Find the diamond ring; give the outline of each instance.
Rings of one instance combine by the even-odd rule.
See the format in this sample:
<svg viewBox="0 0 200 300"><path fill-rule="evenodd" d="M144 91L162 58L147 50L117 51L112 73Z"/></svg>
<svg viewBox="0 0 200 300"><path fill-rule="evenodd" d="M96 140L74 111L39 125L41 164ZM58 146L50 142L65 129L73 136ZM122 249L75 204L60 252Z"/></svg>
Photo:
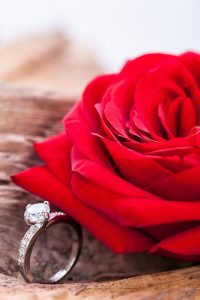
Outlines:
<svg viewBox="0 0 200 300"><path fill-rule="evenodd" d="M24 215L24 220L30 227L22 239L20 244L19 251L18 262L19 270L26 281L29 282L56 283L65 277L71 271L78 259L81 250L82 242L82 232L80 226L72 219L63 212L51 212L49 203L46 201L42 203L28 204L26 208ZM66 222L67 227L70 229L72 236L72 243L71 252L68 260L65 266L48 279L49 280L39 281L35 280L30 269L30 260L32 251L35 243L40 235L44 233L48 228L58 222Z"/></svg>

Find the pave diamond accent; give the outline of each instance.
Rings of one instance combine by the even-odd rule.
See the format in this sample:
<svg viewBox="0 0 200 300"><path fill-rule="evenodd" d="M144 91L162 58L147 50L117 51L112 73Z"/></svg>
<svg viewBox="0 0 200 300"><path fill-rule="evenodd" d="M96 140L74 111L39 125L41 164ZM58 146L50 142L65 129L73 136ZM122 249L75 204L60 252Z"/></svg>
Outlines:
<svg viewBox="0 0 200 300"><path fill-rule="evenodd" d="M24 215L25 222L29 225L37 224L40 223L40 224L46 222L44 221L48 220L50 212L50 207L48 202L46 201L42 203L38 203L31 205L29 204L26 208Z"/></svg>
<svg viewBox="0 0 200 300"><path fill-rule="evenodd" d="M28 246L35 233L42 227L42 224L35 224L30 227L24 236L21 242L19 250L18 263L21 266L23 266L26 253Z"/></svg>

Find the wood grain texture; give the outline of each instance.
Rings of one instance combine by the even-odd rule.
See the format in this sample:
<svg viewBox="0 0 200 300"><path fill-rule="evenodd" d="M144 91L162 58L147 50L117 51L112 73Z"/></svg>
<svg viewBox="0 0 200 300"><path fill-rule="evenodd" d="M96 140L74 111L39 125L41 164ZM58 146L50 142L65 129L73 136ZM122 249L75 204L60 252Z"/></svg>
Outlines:
<svg viewBox="0 0 200 300"><path fill-rule="evenodd" d="M84 299L95 299L100 300L104 299L133 300L131 299L142 300L146 299L155 300L185 300L200 299L200 289L199 285L200 279L200 271L198 266L184 269L169 272L165 272L158 274L148 275L116 281L101 283L86 283L82 284L78 283L74 284L65 284L53 286L49 285L27 284L7 276L1 275L0 280L5 283L1 288L1 295L2 299L14 299L35 299L52 299L54 300L75 299L79 300Z"/></svg>
<svg viewBox="0 0 200 300"><path fill-rule="evenodd" d="M21 278L18 273L16 260L19 243L26 228L23 219L23 211L26 203L38 201L38 198L27 193L11 183L9 175L33 165L41 163L33 150L33 143L62 130L61 120L81 93L80 82L84 82L85 78L83 70L81 81L73 79L75 88L63 89L64 85L63 76L70 73L68 69L59 73L58 78L49 76L47 70L45 79L40 86L40 80L44 74L40 64L46 59L46 71L50 63L52 70L59 70L58 63L50 62L56 60L62 45L71 43L56 35L46 37L46 44L39 38L34 40L24 41L24 46L17 42L16 45L9 46L8 51L0 50L0 62L6 60L11 61L10 65L5 62L0 72L0 77L15 84L0 83L0 254L0 299L26 299L31 300L50 299L54 300L71 299L117 299L121 300L138 299L153 299L157 300L172 299L200 299L200 270L199 266L171 271L158 273L160 271L169 270L178 266L179 262L143 254L134 255L116 255L111 252L85 231L83 249L80 259L70 276L64 283L57 285L26 284ZM58 249L57 255L62 258L62 253L59 252L62 246L64 232L60 229L56 242ZM35 263L41 265L41 259L47 259L47 264L42 265L38 272L44 272L48 264L48 256L43 251L39 260L35 259ZM71 68L80 65L85 55L79 55L75 53L77 65L72 63ZM45 240L41 242L42 249L52 250L51 245ZM92 67L89 73L97 73L97 69ZM136 276L147 273L152 273L148 275ZM15 51L15 60L12 56Z"/></svg>

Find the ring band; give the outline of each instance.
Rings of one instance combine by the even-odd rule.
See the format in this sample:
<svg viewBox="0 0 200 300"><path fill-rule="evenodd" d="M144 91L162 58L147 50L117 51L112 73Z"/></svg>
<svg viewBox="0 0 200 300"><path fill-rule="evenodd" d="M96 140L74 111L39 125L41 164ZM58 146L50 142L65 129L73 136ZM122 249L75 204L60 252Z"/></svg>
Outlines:
<svg viewBox="0 0 200 300"><path fill-rule="evenodd" d="M50 208L49 204L46 200L44 203L39 203L31 205L27 205L24 216L25 221L30 227L22 239L19 249L19 253L18 262L19 270L24 278L27 282L52 283L56 283L65 277L72 269L76 263L78 259L81 250L82 244L82 233L81 228L78 223L77 223L63 212L50 212ZM72 234L72 246L70 255L66 265L47 280L41 281L35 280L30 269L30 260L32 251L36 241L48 228L58 222L65 222L67 226L70 230Z"/></svg>

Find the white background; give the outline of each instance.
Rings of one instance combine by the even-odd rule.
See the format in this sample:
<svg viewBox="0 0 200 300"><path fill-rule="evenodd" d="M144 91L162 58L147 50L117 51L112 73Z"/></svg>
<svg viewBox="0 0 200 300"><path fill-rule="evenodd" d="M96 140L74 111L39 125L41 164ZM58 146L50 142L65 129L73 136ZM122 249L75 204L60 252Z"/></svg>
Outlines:
<svg viewBox="0 0 200 300"><path fill-rule="evenodd" d="M117 70L126 59L146 52L155 51L173 52L178 53L188 49L200 51L200 0L89 0L0 0L0 39L1 43L25 34L46 31L53 29L62 29L74 39L80 40L94 50L100 60L108 70L113 71Z"/></svg>

